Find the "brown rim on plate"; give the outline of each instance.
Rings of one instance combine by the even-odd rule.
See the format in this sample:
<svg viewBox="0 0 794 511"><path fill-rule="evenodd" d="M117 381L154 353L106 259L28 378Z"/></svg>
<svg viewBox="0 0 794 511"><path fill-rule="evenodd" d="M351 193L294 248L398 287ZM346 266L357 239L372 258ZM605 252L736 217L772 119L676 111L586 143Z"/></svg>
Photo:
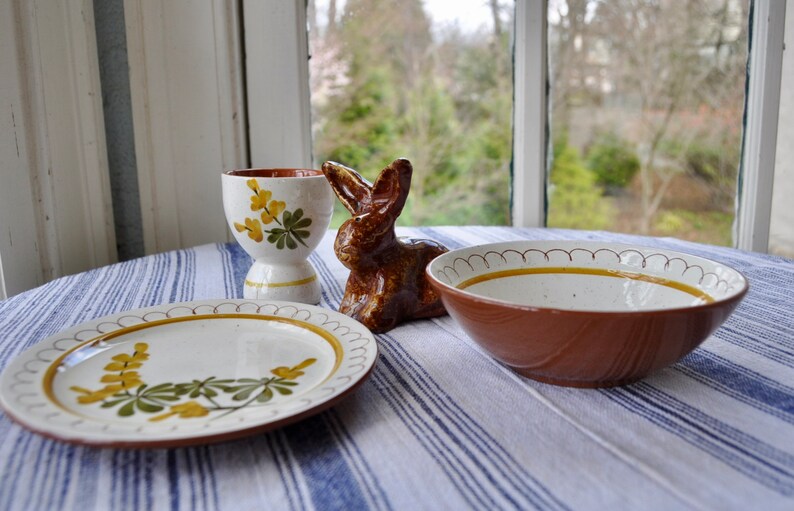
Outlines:
<svg viewBox="0 0 794 511"><path fill-rule="evenodd" d="M93 447L129 449L162 448L174 448L213 444L242 438L271 431L294 423L322 412L334 406L358 389L363 383L367 381L375 366L374 363L362 377L348 389L328 400L300 413L273 422L222 433L199 436L176 440L160 440L141 442L117 441L99 441L95 442L77 438L62 437L47 431L32 426L17 417L9 410L1 406L0 407L12 421L26 429L49 439L76 445Z"/></svg>

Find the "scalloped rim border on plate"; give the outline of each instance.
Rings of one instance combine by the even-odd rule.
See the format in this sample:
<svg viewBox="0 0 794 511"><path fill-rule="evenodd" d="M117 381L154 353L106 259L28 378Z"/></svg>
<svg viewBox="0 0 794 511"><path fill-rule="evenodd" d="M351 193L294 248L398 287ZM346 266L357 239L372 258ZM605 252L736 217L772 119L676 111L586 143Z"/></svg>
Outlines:
<svg viewBox="0 0 794 511"><path fill-rule="evenodd" d="M378 355L377 344L371 332L355 320L337 312L310 305L288 302L248 300L207 300L169 304L123 312L83 323L47 338L26 350L7 366L0 379L0 404L10 417L28 429L53 439L79 444L114 447L176 447L224 441L271 430L297 421L331 407L364 382L372 371ZM318 329L337 339L343 350L338 365L325 381L298 398L272 407L266 414L240 415L233 420L211 424L207 422L172 425L127 425L95 421L75 415L60 407L47 396L44 380L54 364L71 351L106 337L112 333L163 320L193 316L224 317L249 315L286 319L294 323L306 323L310 330Z"/></svg>

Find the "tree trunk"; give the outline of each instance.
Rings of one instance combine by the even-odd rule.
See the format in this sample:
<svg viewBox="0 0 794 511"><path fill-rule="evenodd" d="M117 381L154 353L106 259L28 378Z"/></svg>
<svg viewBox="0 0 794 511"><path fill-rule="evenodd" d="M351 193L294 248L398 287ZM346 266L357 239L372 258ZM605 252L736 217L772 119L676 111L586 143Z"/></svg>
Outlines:
<svg viewBox="0 0 794 511"><path fill-rule="evenodd" d="M503 29L502 28L501 20L499 14L499 5L498 0L490 0L490 8L492 16L494 28L494 37L498 42L501 38Z"/></svg>
<svg viewBox="0 0 794 511"><path fill-rule="evenodd" d="M337 11L336 0L329 0L327 28L327 33L331 34L335 32L337 27L336 25Z"/></svg>

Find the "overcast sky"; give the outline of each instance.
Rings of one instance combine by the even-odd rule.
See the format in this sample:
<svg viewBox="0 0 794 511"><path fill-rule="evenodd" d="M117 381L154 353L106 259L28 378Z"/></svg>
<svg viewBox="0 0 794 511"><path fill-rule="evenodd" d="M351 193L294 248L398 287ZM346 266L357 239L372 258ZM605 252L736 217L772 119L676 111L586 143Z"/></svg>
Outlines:
<svg viewBox="0 0 794 511"><path fill-rule="evenodd" d="M488 0L424 0L424 6L426 11L431 17L436 28L457 24L463 32L472 32L482 27L490 29L491 25L491 17L488 5ZM325 25L328 4L328 0L315 0L318 16L319 25ZM337 0L337 10L341 13L344 7L345 0Z"/></svg>

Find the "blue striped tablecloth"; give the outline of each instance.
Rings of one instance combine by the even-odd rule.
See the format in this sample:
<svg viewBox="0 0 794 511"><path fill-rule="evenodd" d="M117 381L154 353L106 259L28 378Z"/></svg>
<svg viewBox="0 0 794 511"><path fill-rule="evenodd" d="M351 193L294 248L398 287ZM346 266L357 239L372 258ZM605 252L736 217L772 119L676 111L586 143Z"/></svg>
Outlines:
<svg viewBox="0 0 794 511"><path fill-rule="evenodd" d="M682 362L637 384L616 389L586 390L550 386L519 377L483 353L449 317L410 323L377 337L382 354L370 379L355 393L330 411L277 431L228 443L191 448L129 451L78 447L55 442L27 432L0 414L0 510L78 509L82 510L349 509L794 509L794 264L792 260L666 239L654 239L600 232L484 227L405 229L403 233L435 238L451 248L510 239L584 239L626 242L685 251L719 260L744 272L751 282L751 292L727 323ZM241 296L241 283L251 261L237 245L210 245L146 257L68 277L0 302L0 369L30 345L68 326L120 311L170 302ZM322 280L322 306L335 309L340 302L347 273L332 253L333 232L311 258Z"/></svg>

